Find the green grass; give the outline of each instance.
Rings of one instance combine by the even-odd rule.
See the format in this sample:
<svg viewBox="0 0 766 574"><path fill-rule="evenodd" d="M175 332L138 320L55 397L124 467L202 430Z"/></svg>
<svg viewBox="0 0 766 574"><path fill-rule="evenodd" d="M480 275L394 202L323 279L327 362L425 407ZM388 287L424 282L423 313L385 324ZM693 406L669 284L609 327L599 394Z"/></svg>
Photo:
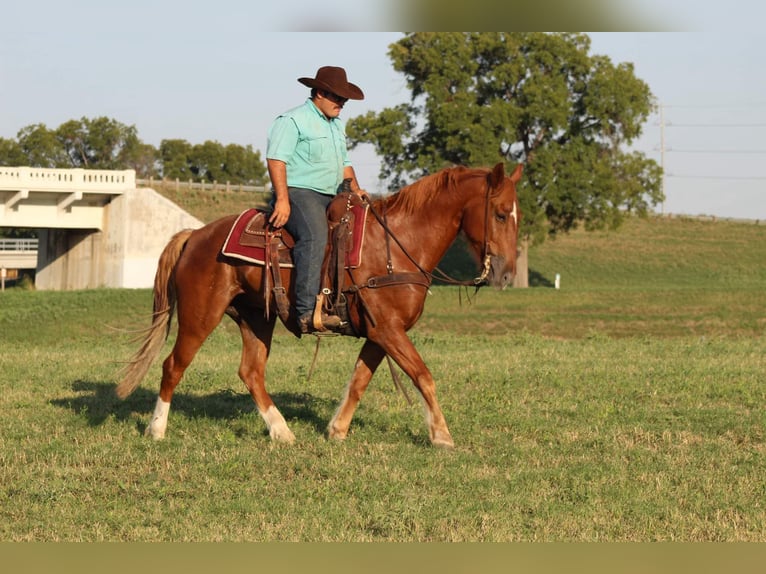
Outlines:
<svg viewBox="0 0 766 574"><path fill-rule="evenodd" d="M116 371L136 347L125 330L146 326L152 298L149 290L102 290L47 293L12 289L0 294L0 409L0 540L9 541L672 541L766 541L766 458L764 299L766 229L760 226L684 221L632 221L621 233L572 235L533 249L530 262L541 286L527 290L481 291L469 304L456 288L434 287L424 315L411 335L436 377L438 394L457 446L453 452L430 448L420 405L410 406L394 386L385 366L377 373L356 414L346 443L328 442L322 434L337 405L361 343L348 337L323 340L314 377L307 381L315 340L298 340L279 328L268 369L269 389L297 438L294 446L272 444L238 375L240 344L234 324L224 322L206 343L178 388L171 411L167 440L155 443L142 436L158 391L160 364L154 365L143 385L124 402L115 398ZM557 272L562 274L562 290L545 287Z"/></svg>

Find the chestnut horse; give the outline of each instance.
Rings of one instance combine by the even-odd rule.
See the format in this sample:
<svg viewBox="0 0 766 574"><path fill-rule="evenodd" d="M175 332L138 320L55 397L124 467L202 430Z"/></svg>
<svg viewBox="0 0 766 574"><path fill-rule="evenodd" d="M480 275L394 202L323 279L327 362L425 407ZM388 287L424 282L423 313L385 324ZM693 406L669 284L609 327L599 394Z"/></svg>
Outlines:
<svg viewBox="0 0 766 574"><path fill-rule="evenodd" d="M344 291L347 301L349 321L356 335L365 339L340 404L326 431L331 439L343 439L347 436L352 416L377 367L388 354L411 379L423 399L430 440L434 446L452 447L454 443L436 396L433 377L406 333L422 315L432 271L461 231L484 270L475 283L504 288L512 281L515 271L520 214L515 187L523 172L520 164L509 177L501 163L491 169L448 168L426 176L389 197L370 203L360 266L346 273ZM160 392L146 434L158 440L165 436L171 400L176 386L198 350L226 313L239 325L243 344L239 375L247 387L273 440L291 442L295 437L265 388L265 370L277 317L271 297L271 312L267 312L263 283L269 284L263 267L223 256L220 251L237 215L222 218L199 229L181 231L172 238L160 256L154 284L153 322L115 391L123 399L137 388L169 335L172 315L177 310L178 331L175 345L163 364ZM292 300L291 268L281 268L281 282ZM300 336L294 324L283 320L288 329Z"/></svg>

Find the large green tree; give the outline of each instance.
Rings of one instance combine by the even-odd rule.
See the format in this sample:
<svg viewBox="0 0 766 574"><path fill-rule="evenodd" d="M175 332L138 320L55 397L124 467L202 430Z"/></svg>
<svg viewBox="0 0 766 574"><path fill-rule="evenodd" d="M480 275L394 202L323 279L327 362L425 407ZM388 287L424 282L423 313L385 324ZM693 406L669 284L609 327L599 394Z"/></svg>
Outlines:
<svg viewBox="0 0 766 574"><path fill-rule="evenodd" d="M28 165L33 167L54 168L69 168L73 167L69 162L64 147L56 134L56 130L50 130L44 123L30 125L21 129L17 135L17 141L27 160L20 165ZM14 163L6 163L6 165L17 165Z"/></svg>
<svg viewBox="0 0 766 574"><path fill-rule="evenodd" d="M193 146L188 141L181 139L165 139L160 142L159 151L160 161L162 165L162 176L168 179L190 180L195 177L191 170L191 158Z"/></svg>
<svg viewBox="0 0 766 574"><path fill-rule="evenodd" d="M263 185L267 179L266 168L258 151L254 151L251 145L243 146L236 144L224 145L218 142L208 140L201 144L193 145L184 140L173 139L161 141L159 152L163 177L170 179L191 180L206 182L229 182L234 184L255 185Z"/></svg>
<svg viewBox="0 0 766 574"><path fill-rule="evenodd" d="M659 165L642 154L625 149L639 134L654 105L648 85L635 76L632 63L615 64L606 56L590 54L590 38L584 34L510 33L411 33L388 48L394 69L404 74L411 95L410 102L350 119L347 130L351 144L372 143L382 160L381 177L393 190L419 177L452 164L492 165L499 161L525 164L525 176L519 192L524 215L522 235L536 239L570 230L582 222L588 228L617 227L628 212L646 213L650 205L662 200Z"/></svg>
<svg viewBox="0 0 766 574"><path fill-rule="evenodd" d="M70 120L51 130L43 123L29 125L19 131L15 144L7 140L0 147L0 163L7 165L25 165L50 168L135 169L139 177L147 177L156 171L157 152L153 147L140 141L135 127L125 125L113 119L102 117L91 119L84 117L78 120Z"/></svg>
<svg viewBox="0 0 766 574"><path fill-rule="evenodd" d="M0 165L15 166L25 165L27 162L27 157L19 143L14 140L4 138L0 138Z"/></svg>
<svg viewBox="0 0 766 574"><path fill-rule="evenodd" d="M135 126L128 126L108 117L99 117L92 119L83 117L79 120L70 120L61 125L56 131L56 137L61 143L72 167L100 169L123 169L125 165L137 155L141 145Z"/></svg>

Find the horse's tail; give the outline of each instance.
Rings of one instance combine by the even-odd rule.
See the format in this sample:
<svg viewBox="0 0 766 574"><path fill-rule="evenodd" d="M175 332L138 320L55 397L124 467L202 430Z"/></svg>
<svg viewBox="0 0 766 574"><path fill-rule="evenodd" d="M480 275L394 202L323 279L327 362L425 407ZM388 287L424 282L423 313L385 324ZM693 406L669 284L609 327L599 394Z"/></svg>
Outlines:
<svg viewBox="0 0 766 574"><path fill-rule="evenodd" d="M141 346L131 358L124 369L122 378L116 388L116 393L119 398L123 399L130 395L140 384L150 367L161 351L163 345L168 337L176 304L176 295L173 275L175 267L193 230L186 229L175 234L166 246L160 256L154 282L153 293L153 317L151 326L146 331Z"/></svg>

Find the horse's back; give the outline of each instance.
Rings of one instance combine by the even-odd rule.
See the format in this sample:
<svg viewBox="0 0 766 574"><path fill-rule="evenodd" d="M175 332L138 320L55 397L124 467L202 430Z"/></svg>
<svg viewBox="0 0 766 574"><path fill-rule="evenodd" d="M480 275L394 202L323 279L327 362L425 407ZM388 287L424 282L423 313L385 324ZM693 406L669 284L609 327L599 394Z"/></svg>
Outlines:
<svg viewBox="0 0 766 574"><path fill-rule="evenodd" d="M221 249L232 226L239 214L225 216L194 230L188 238L184 251L175 270L177 282L185 281L203 282L211 280L220 275L231 275L230 269L231 265L227 258L221 254Z"/></svg>

